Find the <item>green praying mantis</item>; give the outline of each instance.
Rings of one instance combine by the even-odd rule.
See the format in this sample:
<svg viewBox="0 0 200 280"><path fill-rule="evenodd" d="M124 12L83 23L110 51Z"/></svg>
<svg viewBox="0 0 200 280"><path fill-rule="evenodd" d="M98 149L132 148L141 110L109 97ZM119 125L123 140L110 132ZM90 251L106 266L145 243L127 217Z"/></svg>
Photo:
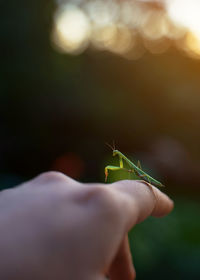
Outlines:
<svg viewBox="0 0 200 280"><path fill-rule="evenodd" d="M105 181L107 181L108 174L108 170L115 171L123 170L134 174L140 178L148 185L152 184L153 185L157 187L164 187L164 185L160 182L153 178L144 171L142 170L140 162L138 160L138 164L136 165L123 154L118 150L112 147L108 144L112 149L113 151L113 156L118 156L119 158L119 166L115 166L109 165L105 167ZM125 168L124 165L124 161L130 168L130 169Z"/></svg>

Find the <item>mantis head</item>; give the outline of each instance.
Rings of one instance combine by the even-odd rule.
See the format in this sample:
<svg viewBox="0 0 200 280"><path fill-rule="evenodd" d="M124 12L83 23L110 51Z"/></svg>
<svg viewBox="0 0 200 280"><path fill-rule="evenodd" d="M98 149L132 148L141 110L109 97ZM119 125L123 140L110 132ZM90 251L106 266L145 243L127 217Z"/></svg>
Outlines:
<svg viewBox="0 0 200 280"><path fill-rule="evenodd" d="M113 149L113 156L116 156L118 154L118 150Z"/></svg>

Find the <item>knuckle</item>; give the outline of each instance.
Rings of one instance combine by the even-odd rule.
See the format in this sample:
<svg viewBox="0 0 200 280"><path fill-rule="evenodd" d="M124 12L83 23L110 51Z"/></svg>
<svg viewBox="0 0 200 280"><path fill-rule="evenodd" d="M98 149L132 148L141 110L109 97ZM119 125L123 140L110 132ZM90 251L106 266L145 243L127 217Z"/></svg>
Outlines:
<svg viewBox="0 0 200 280"><path fill-rule="evenodd" d="M100 207L101 211L105 212L108 214L113 215L117 215L119 212L120 211L119 200L116 192L109 188L104 186L97 186L94 191L94 197L96 205L97 205Z"/></svg>
<svg viewBox="0 0 200 280"><path fill-rule="evenodd" d="M50 172L46 172L38 176L39 181L40 180L49 181L66 181L66 179L67 177L63 174L61 172L53 171L48 171Z"/></svg>
<svg viewBox="0 0 200 280"><path fill-rule="evenodd" d="M95 198L99 200L101 202L110 202L112 199L112 194L109 189L108 189L102 185L97 185L94 189L94 194Z"/></svg>

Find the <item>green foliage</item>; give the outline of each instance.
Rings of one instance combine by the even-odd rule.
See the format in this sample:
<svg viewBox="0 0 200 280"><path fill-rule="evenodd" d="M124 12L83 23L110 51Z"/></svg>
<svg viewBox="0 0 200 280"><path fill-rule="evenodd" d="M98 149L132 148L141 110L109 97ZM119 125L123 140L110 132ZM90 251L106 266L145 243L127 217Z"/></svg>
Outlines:
<svg viewBox="0 0 200 280"><path fill-rule="evenodd" d="M200 205L192 201L185 199L175 200L175 209L169 216L159 219L152 217L132 229L129 235L131 248L138 275L137 279L179 279L183 280L188 278L193 279L199 279L200 271L199 261L200 251L200 239L199 235L200 229L200 220L195 217L200 211Z"/></svg>

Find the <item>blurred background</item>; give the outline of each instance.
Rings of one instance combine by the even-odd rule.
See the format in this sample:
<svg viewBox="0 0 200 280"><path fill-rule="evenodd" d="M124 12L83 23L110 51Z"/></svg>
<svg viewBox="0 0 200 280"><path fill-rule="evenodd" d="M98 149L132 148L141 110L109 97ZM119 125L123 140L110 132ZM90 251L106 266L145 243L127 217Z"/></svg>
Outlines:
<svg viewBox="0 0 200 280"><path fill-rule="evenodd" d="M160 220L151 218L135 228L129 235L138 279L200 279L200 222L199 218L200 208L200 61L200 2L196 0L151 0L42 0L20 1L1 1L0 6L0 176L0 189L10 188L45 171L58 170L83 182L104 182L104 166L112 163L117 164L105 142L115 141L116 147L131 159L141 161L143 169L167 186L165 190L176 202L175 210L167 217ZM110 180L116 180L118 175L110 173Z"/></svg>

